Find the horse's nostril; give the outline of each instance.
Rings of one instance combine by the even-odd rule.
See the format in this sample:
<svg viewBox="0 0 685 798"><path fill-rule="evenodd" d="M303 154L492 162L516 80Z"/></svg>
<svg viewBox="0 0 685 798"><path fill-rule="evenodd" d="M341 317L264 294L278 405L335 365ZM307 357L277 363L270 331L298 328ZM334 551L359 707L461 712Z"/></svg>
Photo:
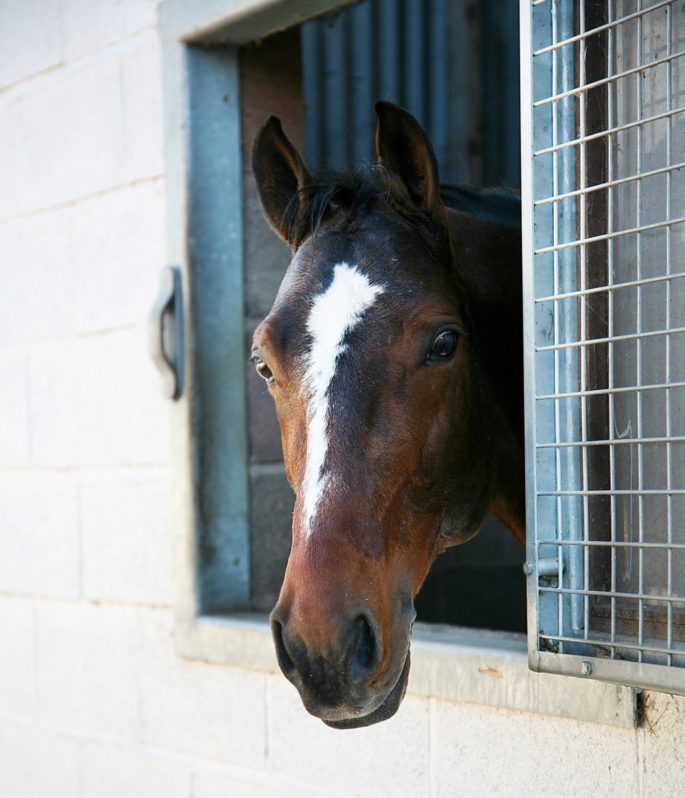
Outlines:
<svg viewBox="0 0 685 798"><path fill-rule="evenodd" d="M355 622L356 631L353 644L353 649L350 664L350 677L353 682L357 682L366 677L376 664L377 652L376 636L368 620L364 615L360 615Z"/></svg>
<svg viewBox="0 0 685 798"><path fill-rule="evenodd" d="M279 665L286 676L294 672L295 668L294 664L287 650L284 639L282 623L272 618L272 631Z"/></svg>

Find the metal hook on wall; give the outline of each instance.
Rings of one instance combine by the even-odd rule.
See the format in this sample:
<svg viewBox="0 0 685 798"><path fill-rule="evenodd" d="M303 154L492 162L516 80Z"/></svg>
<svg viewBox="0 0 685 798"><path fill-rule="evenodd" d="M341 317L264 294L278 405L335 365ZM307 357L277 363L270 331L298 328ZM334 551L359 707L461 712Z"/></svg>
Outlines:
<svg viewBox="0 0 685 798"><path fill-rule="evenodd" d="M184 350L183 327L183 306L181 286L181 270L177 267L169 266L163 269L161 276L161 288L149 315L148 328L149 352L161 375L163 395L171 399L179 398L183 389L183 360Z"/></svg>

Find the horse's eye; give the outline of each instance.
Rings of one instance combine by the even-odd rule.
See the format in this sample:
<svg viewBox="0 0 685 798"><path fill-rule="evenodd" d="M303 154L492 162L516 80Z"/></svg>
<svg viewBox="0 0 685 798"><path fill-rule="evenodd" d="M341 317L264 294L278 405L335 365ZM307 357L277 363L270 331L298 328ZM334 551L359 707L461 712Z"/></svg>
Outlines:
<svg viewBox="0 0 685 798"><path fill-rule="evenodd" d="M272 372L268 366L264 361L257 357L254 357L254 362L257 373L268 383L273 382L274 378Z"/></svg>
<svg viewBox="0 0 685 798"><path fill-rule="evenodd" d="M431 363L436 363L448 361L453 357L456 351L459 337L459 335L455 330L449 329L443 329L435 337L426 358L426 362Z"/></svg>

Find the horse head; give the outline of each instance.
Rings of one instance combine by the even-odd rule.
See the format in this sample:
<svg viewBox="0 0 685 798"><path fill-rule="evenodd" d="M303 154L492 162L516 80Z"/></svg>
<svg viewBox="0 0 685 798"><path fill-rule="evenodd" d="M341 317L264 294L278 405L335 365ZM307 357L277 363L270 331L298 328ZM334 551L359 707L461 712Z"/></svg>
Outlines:
<svg viewBox="0 0 685 798"><path fill-rule="evenodd" d="M388 103L377 103L376 165L360 174L313 177L273 116L258 133L253 150L253 168L265 213L274 230L291 245L293 256L271 311L255 332L252 357L273 398L281 431L286 474L296 494L290 554L282 588L271 621L280 668L297 688L308 711L335 728L373 724L395 713L407 687L414 600L437 554L447 545L466 540L477 532L496 498L496 411L483 369L462 266L464 251L441 199L437 164L428 136L410 114Z"/></svg>

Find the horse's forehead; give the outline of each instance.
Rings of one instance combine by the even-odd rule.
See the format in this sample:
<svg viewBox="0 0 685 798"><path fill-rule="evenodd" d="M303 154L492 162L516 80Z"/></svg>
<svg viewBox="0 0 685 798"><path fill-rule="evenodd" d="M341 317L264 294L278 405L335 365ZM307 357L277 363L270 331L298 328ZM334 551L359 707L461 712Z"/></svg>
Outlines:
<svg viewBox="0 0 685 798"><path fill-rule="evenodd" d="M371 283L385 285L384 302L387 306L385 318L392 318L394 308L399 319L405 315L405 304L414 305L433 296L449 293L451 288L449 272L438 264L418 235L402 230L372 230L358 229L354 235L314 236L301 248L293 259L283 284L282 292L294 306L300 305L302 298L306 297L310 303L327 290L333 281L338 266L343 263L350 265ZM348 296L343 290L342 297Z"/></svg>
<svg viewBox="0 0 685 798"><path fill-rule="evenodd" d="M397 229L359 229L354 233L329 233L313 236L296 253L286 273L271 313L262 329L269 339L270 347L299 374L302 354L312 348L311 309L318 307L318 324L335 326L361 300L363 305L367 286L383 286L382 295L375 296L373 313L366 315L363 326L381 332L381 326L389 332L404 325L408 319L432 305L451 306L458 315L458 304L449 275L434 259L419 237L401 228ZM364 336L368 346L372 345L373 337Z"/></svg>
<svg viewBox="0 0 685 798"><path fill-rule="evenodd" d="M310 263L307 275L297 274L297 263L286 290L282 291L268 320L269 332L281 354L297 356L304 350L308 350L325 336L342 340L351 329L356 327L372 306L377 306L383 294L393 293L381 273L373 274L351 258L341 258L339 250L323 262L319 261L314 269ZM387 322L387 307L383 317Z"/></svg>

